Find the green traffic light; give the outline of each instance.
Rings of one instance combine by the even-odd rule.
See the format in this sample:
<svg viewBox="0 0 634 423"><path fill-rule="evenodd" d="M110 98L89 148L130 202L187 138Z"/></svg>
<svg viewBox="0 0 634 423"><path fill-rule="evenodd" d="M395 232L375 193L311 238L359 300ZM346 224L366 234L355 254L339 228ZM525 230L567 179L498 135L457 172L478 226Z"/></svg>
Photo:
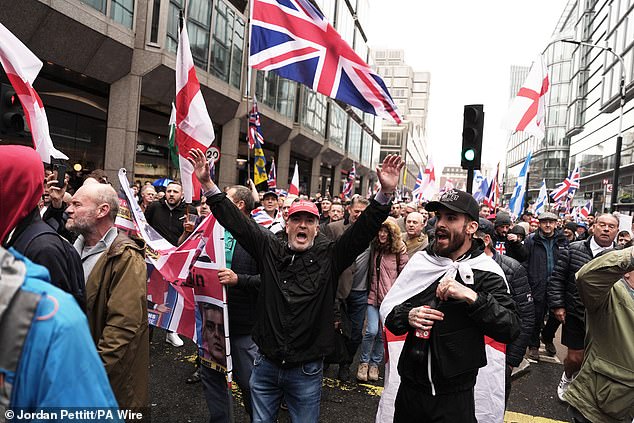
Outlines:
<svg viewBox="0 0 634 423"><path fill-rule="evenodd" d="M466 151L465 149L464 156L465 160L469 161L473 161L475 158L475 150L473 149L467 149Z"/></svg>

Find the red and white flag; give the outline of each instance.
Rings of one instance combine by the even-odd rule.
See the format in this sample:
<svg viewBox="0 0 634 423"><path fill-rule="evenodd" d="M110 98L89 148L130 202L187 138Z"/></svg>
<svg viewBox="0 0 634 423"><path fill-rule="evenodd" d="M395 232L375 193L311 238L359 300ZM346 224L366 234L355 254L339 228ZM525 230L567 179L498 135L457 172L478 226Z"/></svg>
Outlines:
<svg viewBox="0 0 634 423"><path fill-rule="evenodd" d="M4 26L0 23L0 62L6 73L8 78L20 101L25 114L26 122L31 133L34 147L39 154L43 162L50 163L51 157L65 160L69 158L54 147L50 136L48 122L42 101L32 86L43 65L41 61L15 36Z"/></svg>
<svg viewBox="0 0 634 423"><path fill-rule="evenodd" d="M437 193L436 183L435 170L433 162L429 156L427 164L423 172L422 177L422 197L424 200L431 201L433 196Z"/></svg>
<svg viewBox="0 0 634 423"><path fill-rule="evenodd" d="M546 63L544 58L541 54L533 64L523 85L512 102L504 121L504 127L516 131L522 131L533 136L539 140L543 139L545 134L545 110L546 94L549 88L549 81Z"/></svg>
<svg viewBox="0 0 634 423"><path fill-rule="evenodd" d="M288 192L289 195L299 195L299 176L298 165L296 161L294 172Z"/></svg>
<svg viewBox="0 0 634 423"><path fill-rule="evenodd" d="M191 148L198 148L205 152L215 139L215 135L212 122L207 110L197 77L191 51L186 25L182 26L177 50L176 67L176 141L179 153L179 162L185 202L189 203L200 198L200 184L194 174L193 166L186 159Z"/></svg>

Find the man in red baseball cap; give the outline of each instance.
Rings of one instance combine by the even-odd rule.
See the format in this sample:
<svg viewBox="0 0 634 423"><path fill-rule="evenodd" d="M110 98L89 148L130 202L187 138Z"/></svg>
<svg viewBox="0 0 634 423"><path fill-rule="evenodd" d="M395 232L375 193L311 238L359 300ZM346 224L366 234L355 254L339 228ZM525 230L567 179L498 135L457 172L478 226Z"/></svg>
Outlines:
<svg viewBox="0 0 634 423"><path fill-rule="evenodd" d="M404 163L399 156L387 155L377 173L382 189L357 219L336 241L320 237L317 241L319 214L316 205L306 200L299 200L291 205L286 229L288 241L281 240L241 214L231 201L222 193L209 177L209 166L202 151L195 149L190 151L190 160L205 192L208 204L217 220L257 262L261 281L256 311L257 319L252 334L259 350L250 379L253 413L253 421L275 421L282 398L287 403L291 421L318 422L323 374L323 358L334 351L334 300L340 274L366 249L390 211L390 201Z"/></svg>

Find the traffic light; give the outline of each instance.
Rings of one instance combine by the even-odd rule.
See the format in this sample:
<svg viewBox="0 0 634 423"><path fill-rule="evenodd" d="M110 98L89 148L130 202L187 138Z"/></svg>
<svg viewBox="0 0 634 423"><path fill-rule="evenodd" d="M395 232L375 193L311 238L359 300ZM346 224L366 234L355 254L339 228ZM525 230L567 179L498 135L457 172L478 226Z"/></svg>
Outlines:
<svg viewBox="0 0 634 423"><path fill-rule="evenodd" d="M25 123L24 114L19 98L11 85L2 83L0 91L0 112L1 116L0 121L0 135L18 135L23 136L24 134Z"/></svg>
<svg viewBox="0 0 634 423"><path fill-rule="evenodd" d="M484 116L483 105L468 105L464 106L464 119L462 137L461 166L465 169L480 169L481 165L481 157Z"/></svg>

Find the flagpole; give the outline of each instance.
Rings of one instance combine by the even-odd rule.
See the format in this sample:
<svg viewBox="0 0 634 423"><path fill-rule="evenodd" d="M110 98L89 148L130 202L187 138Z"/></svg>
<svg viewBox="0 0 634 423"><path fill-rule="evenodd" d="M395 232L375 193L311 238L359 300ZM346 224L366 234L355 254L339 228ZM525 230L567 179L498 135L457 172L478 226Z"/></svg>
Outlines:
<svg viewBox="0 0 634 423"><path fill-rule="evenodd" d="M248 120L249 112L249 99L251 82L252 76L252 72L250 67L248 63L250 44L251 22L251 2L247 0L247 7L246 12L247 20L246 43L245 54L246 58L245 62L246 64L246 73L245 94L247 105L247 151L247 174L248 180L251 180L251 173L249 138L249 124ZM255 166L255 160L253 165Z"/></svg>

